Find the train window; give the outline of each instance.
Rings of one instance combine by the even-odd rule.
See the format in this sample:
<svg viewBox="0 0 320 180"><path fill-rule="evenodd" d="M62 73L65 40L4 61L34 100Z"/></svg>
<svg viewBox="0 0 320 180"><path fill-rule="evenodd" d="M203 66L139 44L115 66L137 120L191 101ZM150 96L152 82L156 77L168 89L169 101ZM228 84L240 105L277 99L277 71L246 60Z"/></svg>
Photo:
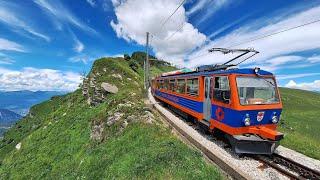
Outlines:
<svg viewBox="0 0 320 180"><path fill-rule="evenodd" d="M187 79L187 94L193 96L198 96L198 92L199 88L198 78L195 78L191 79Z"/></svg>
<svg viewBox="0 0 320 180"><path fill-rule="evenodd" d="M167 80L166 78L164 81L164 89L168 90L169 82L168 78Z"/></svg>
<svg viewBox="0 0 320 180"><path fill-rule="evenodd" d="M159 89L163 89L164 87L164 81L163 80L159 80Z"/></svg>
<svg viewBox="0 0 320 180"><path fill-rule="evenodd" d="M226 103L228 104L230 101L230 93L229 80L227 76L217 76L219 77L214 77L214 81L213 98L216 100L221 102Z"/></svg>
<svg viewBox="0 0 320 180"><path fill-rule="evenodd" d="M279 98L276 87L276 83L275 83L274 79L270 78L256 77L246 77L242 76L244 77L237 77L236 82L237 80L238 93L241 105L262 104L270 104L279 103Z"/></svg>
<svg viewBox="0 0 320 180"><path fill-rule="evenodd" d="M175 79L170 79L169 82L169 90L174 92L175 90Z"/></svg>
<svg viewBox="0 0 320 180"><path fill-rule="evenodd" d="M186 83L185 79L178 79L177 82L177 87L176 92L179 93L184 94L185 92Z"/></svg>

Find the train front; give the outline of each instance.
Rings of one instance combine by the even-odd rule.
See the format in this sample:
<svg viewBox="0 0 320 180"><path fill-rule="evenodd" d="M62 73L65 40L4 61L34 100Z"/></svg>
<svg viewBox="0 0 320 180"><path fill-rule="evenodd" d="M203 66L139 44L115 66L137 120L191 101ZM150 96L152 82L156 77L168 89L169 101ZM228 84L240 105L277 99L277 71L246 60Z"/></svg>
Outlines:
<svg viewBox="0 0 320 180"><path fill-rule="evenodd" d="M229 118L234 121L234 117L237 117L237 122L228 122L237 128L233 128L232 133L228 137L234 150L236 153L259 154L272 154L279 144L279 141L283 138L283 134L277 131L277 127L279 122L282 109L282 105L279 93L274 76L270 73L266 71L262 71L259 69L253 69L254 74L241 74L233 75L233 89L235 93L232 94L234 101L232 114L233 118ZM227 116L226 119L229 119Z"/></svg>

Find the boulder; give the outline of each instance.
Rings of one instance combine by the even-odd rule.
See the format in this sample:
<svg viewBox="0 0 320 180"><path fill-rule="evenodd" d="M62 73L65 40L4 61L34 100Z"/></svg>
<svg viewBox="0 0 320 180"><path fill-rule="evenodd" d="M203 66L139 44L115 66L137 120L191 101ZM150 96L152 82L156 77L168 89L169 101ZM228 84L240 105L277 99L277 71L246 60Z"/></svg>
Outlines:
<svg viewBox="0 0 320 180"><path fill-rule="evenodd" d="M114 93L114 94L118 92L118 88L114 85L104 82L101 84L102 89L107 92L110 93Z"/></svg>
<svg viewBox="0 0 320 180"><path fill-rule="evenodd" d="M19 143L14 147L18 150L22 149L21 148L21 143L21 142Z"/></svg>

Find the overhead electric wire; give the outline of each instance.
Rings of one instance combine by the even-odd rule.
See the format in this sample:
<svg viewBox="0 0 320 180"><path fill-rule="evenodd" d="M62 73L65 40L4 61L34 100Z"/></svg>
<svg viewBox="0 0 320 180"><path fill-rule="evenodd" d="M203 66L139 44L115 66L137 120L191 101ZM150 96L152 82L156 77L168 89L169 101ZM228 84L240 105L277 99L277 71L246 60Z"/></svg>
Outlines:
<svg viewBox="0 0 320 180"><path fill-rule="evenodd" d="M169 40L170 39L178 32L184 27L185 22L183 22L177 30L167 38L164 40Z"/></svg>
<svg viewBox="0 0 320 180"><path fill-rule="evenodd" d="M266 35L260 37L254 38L248 41L243 42L235 44L232 45L227 48L229 48L237 46L251 42L262 39L268 37L278 34L288 31L302 27L308 25L313 24L319 22L320 22L320 19L317 20L303 24L297 26L291 27L290 28L279 31Z"/></svg>
<svg viewBox="0 0 320 180"><path fill-rule="evenodd" d="M320 22L320 19L306 23L296 26L292 27L279 31L275 32L259 37L251 39L250 40L235 44L232 45L226 48L230 48L251 42L265 38L270 37L274 35L275 35L288 31L299 28L305 26L319 22ZM199 58L209 54L209 52L206 52L206 53L199 55L191 59L191 60Z"/></svg>
<svg viewBox="0 0 320 180"><path fill-rule="evenodd" d="M185 2L187 0L182 0L180 4L179 5L169 17L167 17L167 19L162 23L161 28L165 27L164 26L169 20L177 11Z"/></svg>

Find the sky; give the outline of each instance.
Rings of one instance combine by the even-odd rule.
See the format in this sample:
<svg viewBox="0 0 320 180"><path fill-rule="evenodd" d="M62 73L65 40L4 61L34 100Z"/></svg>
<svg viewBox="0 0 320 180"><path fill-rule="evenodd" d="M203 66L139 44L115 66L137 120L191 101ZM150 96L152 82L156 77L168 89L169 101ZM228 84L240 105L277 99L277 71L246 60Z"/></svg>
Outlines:
<svg viewBox="0 0 320 180"><path fill-rule="evenodd" d="M130 54L135 51L144 51L146 32L150 32L150 52L158 58L168 61L179 67L186 67L193 68L200 65L221 63L238 54L223 55L217 52L208 54L208 49L215 47L230 48L253 48L261 53L241 64L239 68L259 67L275 74L279 85L284 87L297 88L315 91L320 91L320 22L314 23L254 41L251 40L303 24L320 20L320 1L282 0L266 0L256 1L234 0L92 0L79 0L75 1L61 0L0 0L0 90L6 91L21 90L42 90L73 91L79 86L81 74L89 71L95 59L103 57L115 57ZM179 9L180 2L184 2Z"/></svg>

